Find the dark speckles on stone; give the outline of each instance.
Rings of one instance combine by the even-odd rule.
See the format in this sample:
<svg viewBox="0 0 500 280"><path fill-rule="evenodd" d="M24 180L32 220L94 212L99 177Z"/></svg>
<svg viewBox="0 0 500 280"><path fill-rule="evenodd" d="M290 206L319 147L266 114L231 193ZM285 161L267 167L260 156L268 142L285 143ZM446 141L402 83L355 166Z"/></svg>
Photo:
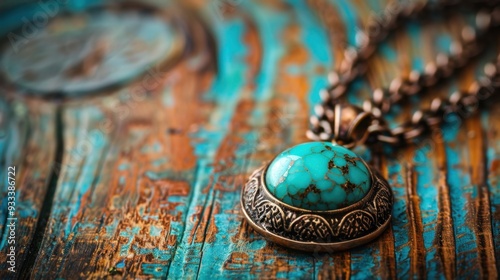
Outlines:
<svg viewBox="0 0 500 280"><path fill-rule="evenodd" d="M334 162L333 164L333 160L329 160L328 165L328 169L331 169L335 167Z"/></svg>
<svg viewBox="0 0 500 280"><path fill-rule="evenodd" d="M349 181L346 182L346 183L342 185L342 186L346 192L346 193L350 193L354 191L357 187L358 186L354 184Z"/></svg>
<svg viewBox="0 0 500 280"><path fill-rule="evenodd" d="M344 159L349 163L355 166L356 166L356 158L349 156L351 155L345 154L344 155Z"/></svg>
<svg viewBox="0 0 500 280"><path fill-rule="evenodd" d="M350 166L347 165L343 166L339 167L339 168L344 176L345 175L349 172L349 167Z"/></svg>
<svg viewBox="0 0 500 280"><path fill-rule="evenodd" d="M304 191L304 192L300 194L300 196L302 199L306 197L310 192L317 193L321 193L321 190L318 189L315 184L310 184Z"/></svg>

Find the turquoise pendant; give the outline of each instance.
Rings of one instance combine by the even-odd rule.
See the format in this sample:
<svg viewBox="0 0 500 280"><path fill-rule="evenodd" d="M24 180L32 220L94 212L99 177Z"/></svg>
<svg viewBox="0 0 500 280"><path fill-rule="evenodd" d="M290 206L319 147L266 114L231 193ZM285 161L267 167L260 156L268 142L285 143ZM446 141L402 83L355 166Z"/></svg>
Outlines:
<svg viewBox="0 0 500 280"><path fill-rule="evenodd" d="M283 202L293 206L310 210L333 210L348 206L359 201L366 195L370 188L371 182L370 174L366 165L358 156L351 151L341 146L332 144L328 142L310 142L295 146L279 154L271 163L266 172L266 186L270 193Z"/></svg>
<svg viewBox="0 0 500 280"><path fill-rule="evenodd" d="M292 147L279 154L269 163L256 170L251 176L243 188L241 199L242 211L250 225L258 232L272 241L291 248L310 251L335 251L348 249L370 241L377 237L390 223L393 201L392 192L386 180L370 167L359 157L347 148L327 142L309 142Z"/></svg>

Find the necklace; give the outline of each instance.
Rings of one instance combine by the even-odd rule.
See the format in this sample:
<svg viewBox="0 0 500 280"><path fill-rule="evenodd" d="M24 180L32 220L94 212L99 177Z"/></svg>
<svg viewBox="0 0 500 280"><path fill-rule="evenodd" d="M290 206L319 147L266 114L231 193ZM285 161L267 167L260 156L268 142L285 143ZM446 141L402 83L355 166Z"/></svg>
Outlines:
<svg viewBox="0 0 500 280"><path fill-rule="evenodd" d="M365 33L361 32L356 36L360 39L359 46L346 48L340 70L329 75L330 85L320 92L322 102L314 108L315 114L310 117L311 127L306 136L315 142L303 143L286 150L278 155L270 162L254 171L242 190L241 205L246 220L256 231L271 241L290 248L308 251L334 251L348 249L368 242L376 238L389 226L392 216L393 195L387 180L349 149L362 144L372 147L383 145L398 147L410 143L438 127L446 114L457 113L461 116L470 115L479 105L500 88L500 58L486 65L483 77L475 81L466 93L456 92L447 99L435 98L428 109L415 111L410 120L391 130L383 117L393 105L432 86L451 75L483 50L487 37L500 22L500 8L496 8L497 1L485 1L466 3L476 10L475 27L466 26L462 29L461 40L452 43L449 55L439 54L434 62L427 64L423 73L412 71L407 79L395 78L386 89L374 89L371 100L366 100L361 108L346 102L345 96L351 83L365 72L367 59L371 57L379 43L405 19L439 11L452 10L463 4L458 1L414 3L406 8L396 4L385 9L383 17L372 22Z"/></svg>

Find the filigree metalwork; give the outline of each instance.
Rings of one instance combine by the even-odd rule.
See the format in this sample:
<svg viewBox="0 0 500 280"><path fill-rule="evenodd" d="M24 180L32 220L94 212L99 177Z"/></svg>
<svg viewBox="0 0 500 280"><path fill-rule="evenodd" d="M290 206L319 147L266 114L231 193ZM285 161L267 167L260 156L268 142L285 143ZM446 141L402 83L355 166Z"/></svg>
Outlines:
<svg viewBox="0 0 500 280"><path fill-rule="evenodd" d="M316 251L340 250L347 249L369 241L378 236L387 226L391 218L391 212L393 200L392 193L386 180L376 173L371 172L372 182L371 189L363 199L353 205L340 209L328 211L312 211L291 206L276 199L266 188L264 177L267 166L263 166L255 171L250 177L243 189L241 202L243 211L252 227L271 240L282 245L301 250Z"/></svg>

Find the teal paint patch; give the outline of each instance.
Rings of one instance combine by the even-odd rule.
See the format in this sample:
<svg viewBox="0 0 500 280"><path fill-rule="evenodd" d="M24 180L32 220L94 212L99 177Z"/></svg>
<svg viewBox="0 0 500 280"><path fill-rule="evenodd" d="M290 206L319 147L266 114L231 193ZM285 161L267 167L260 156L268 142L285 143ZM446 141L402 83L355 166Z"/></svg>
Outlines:
<svg viewBox="0 0 500 280"><path fill-rule="evenodd" d="M121 248L120 249L120 256L124 257L128 256L129 253L131 248L132 242L135 236L140 232L141 228L137 226L131 228L129 227L124 229L120 232L120 236L125 238L127 240L125 244L122 244Z"/></svg>
<svg viewBox="0 0 500 280"><path fill-rule="evenodd" d="M0 36L6 36L11 46L16 45L18 42L21 43L24 36L18 35L17 37L15 33L9 35L12 31L21 28L25 22L22 20L33 18L34 14L40 11L40 8L35 4L27 4L10 8L0 13ZM26 26L25 30L33 31L27 28Z"/></svg>
<svg viewBox="0 0 500 280"><path fill-rule="evenodd" d="M7 101L0 97L0 113L4 116L9 116L8 121L2 124L0 142L0 156L3 161L2 163L6 164L15 162L20 157L22 149L25 143L29 131L24 131L20 129L26 126L24 122L27 120L26 112L24 106L16 103L12 104L7 103ZM7 186L8 184L6 173L2 173L0 175L5 185L2 186ZM5 165L3 170L7 170L7 165Z"/></svg>
<svg viewBox="0 0 500 280"><path fill-rule="evenodd" d="M495 255L497 262L500 261L500 244L500 219L495 218L500 212L500 168L498 167L500 163L500 143L498 140L498 136L493 135L487 137L488 147L486 151L486 162L488 173L486 180L490 194L489 198L491 207L492 219L492 234L494 243L493 247L496 248ZM493 122L497 121L491 112L485 111L481 115L481 121L484 127L491 127Z"/></svg>
<svg viewBox="0 0 500 280"><path fill-rule="evenodd" d="M443 271L443 269L440 262L435 259L437 252L435 244L436 240L441 237L436 236L436 222L438 219L439 210L438 199L438 187L435 176L435 172L438 168L433 164L436 162L427 160L433 156L430 144L428 145L424 145L415 150L414 162L415 164L415 172L417 173L416 186L417 193L420 198L420 209L422 214L423 236L424 247L426 251L426 261L427 277L435 279L439 277L438 271Z"/></svg>
<svg viewBox="0 0 500 280"><path fill-rule="evenodd" d="M130 164L128 163L123 163L119 165L118 168L119 171L123 171L126 170L130 168Z"/></svg>
<svg viewBox="0 0 500 280"><path fill-rule="evenodd" d="M121 269L125 267L125 260L122 260L116 264L116 268Z"/></svg>
<svg viewBox="0 0 500 280"><path fill-rule="evenodd" d="M436 42L436 46L437 50L443 53L447 54L450 52L450 48L452 41L452 39L450 35L448 34L440 34L436 39L435 37Z"/></svg>
<svg viewBox="0 0 500 280"><path fill-rule="evenodd" d="M192 174L196 171L194 170L177 171L171 170L162 170L158 171L146 171L145 174L148 178L154 181L159 180L167 179L177 181L187 181L192 180L194 175Z"/></svg>
<svg viewBox="0 0 500 280"><path fill-rule="evenodd" d="M398 162L394 160L389 160L388 164L389 182L392 188L394 196L392 227L393 229L394 238L395 256L397 265L396 268L397 277L404 279L409 277L410 267L410 260L409 256L410 252L408 229L409 222L407 212L407 204L406 200L407 194L404 178L404 173L403 166Z"/></svg>
<svg viewBox="0 0 500 280"><path fill-rule="evenodd" d="M247 54L247 50L248 46L242 42L245 30L244 22L240 19L232 19L224 22L225 24L218 23L215 27L215 31L218 38L218 43L224 42L225 45L219 45L218 52L218 66L219 72L213 85L210 90L202 96L208 101L221 101L225 99L233 102L227 104L228 108L234 107L235 102L234 93L243 86L244 82L245 73L248 69L244 66L245 64L244 58ZM229 114L226 118L230 118L233 114ZM213 117L220 117L220 115L216 115ZM225 123L229 120L225 118ZM217 114L218 110L213 112Z"/></svg>
<svg viewBox="0 0 500 280"><path fill-rule="evenodd" d="M161 144L157 141L153 143L152 143L149 145L144 145L141 149L141 153L145 154L150 153L161 153L163 152L163 148Z"/></svg>
<svg viewBox="0 0 500 280"><path fill-rule="evenodd" d="M362 104L363 97L358 93L369 93L373 90L372 89L368 82L364 79L354 79L352 83L349 88L349 92L352 93L346 96L347 101L351 104Z"/></svg>
<svg viewBox="0 0 500 280"><path fill-rule="evenodd" d="M379 268L381 259L380 256L380 252L376 244L371 243L351 250L350 254L351 262L351 269L352 273L350 279L357 280L357 279L361 280L373 278L374 276L378 275L377 270Z"/></svg>
<svg viewBox="0 0 500 280"><path fill-rule="evenodd" d="M0 129L0 167L2 171L0 173L0 182L2 182L0 189L0 238L0 250L8 246L8 239L10 232L7 228L8 218L10 217L8 207L9 203L9 177L14 178L16 190L14 195L16 205L15 218L18 218L17 225L17 231L21 227L20 223L24 222L25 218L35 218L38 214L38 210L33 204L32 200L21 200L21 192L19 188L21 170L18 164L21 162L21 152L26 144L25 139L29 139L28 135L29 131L23 131L21 128L25 127L24 121L26 116L25 112L19 104L10 104L5 100L3 96L0 96L0 115L3 119ZM15 177L8 173L11 166L15 167ZM33 180L38 179L35 177Z"/></svg>
<svg viewBox="0 0 500 280"><path fill-rule="evenodd" d="M289 258L288 254L283 254L283 259L286 259L289 265L297 269L294 271L279 271L275 274L277 279L304 279L308 277L313 274L314 265L313 264L313 260L310 256L305 254L299 255L295 258ZM275 262L270 262L269 265L275 265Z"/></svg>
<svg viewBox="0 0 500 280"><path fill-rule="evenodd" d="M356 45L356 32L359 27L358 24L359 16L356 9L352 6L350 1L346 0L336 1L330 0L331 5L336 6L344 24L346 28L345 35L347 39L347 43L352 46Z"/></svg>
<svg viewBox="0 0 500 280"><path fill-rule="evenodd" d="M219 47L218 52L219 73L212 87L203 97L208 101L214 102L216 106L209 120L209 130L205 127L190 135L197 159L197 165L188 203L184 204L184 214L181 218L184 222L177 225L172 225L172 234L177 233L178 239L178 249L173 254L172 262L168 265L168 273L172 278L191 277L197 275L202 279L207 278L202 275L214 276L219 271L228 252L227 240L224 245L213 248L204 242L200 243L189 241L187 237L192 233L199 234L198 231L206 231L206 228L201 228L198 223L189 222L193 220L198 221L205 211L212 213L217 202L218 192L213 191L214 183L218 181L220 174L214 173L214 157L227 133L229 125L239 98L239 92L243 90L244 80L249 70L244 58L247 54L247 47L244 42L245 26L241 19L225 19L213 14L214 11L205 11L214 24L215 38ZM230 227L218 226L219 231L215 238L221 242L220 238L226 240L230 236L227 228L237 229L240 220L233 216ZM232 200L233 206L225 209L234 208L238 202L236 198ZM206 194L202 189L208 188L210 190ZM206 256L210 257L206 260L202 259Z"/></svg>
<svg viewBox="0 0 500 280"><path fill-rule="evenodd" d="M91 130L87 135L83 134L81 138L78 139L83 142L78 143L75 152L82 156L81 166L81 170L73 170L76 172L81 172L81 176L75 177L74 180L68 181L61 185L61 191L56 199L60 201L65 201L64 197L71 197L69 204L62 208L54 207L52 213L59 215L67 215L68 219L65 228L65 235L67 238L73 230L73 226L72 221L74 216L76 216L81 209L81 198L88 192L90 188L95 186L96 181L99 181L100 163L103 158L101 153L105 153L105 149L109 144L108 139L104 137L100 131L96 130ZM99 113L95 112L89 115L95 115Z"/></svg>
<svg viewBox="0 0 500 280"><path fill-rule="evenodd" d="M416 50L419 50L423 48L422 44L421 46L421 42L422 32L421 27L418 23L414 21L410 21L407 25L406 29L411 39L413 48ZM411 69L416 71L421 72L425 69L425 62L423 57L419 55L412 55L412 60Z"/></svg>
<svg viewBox="0 0 500 280"><path fill-rule="evenodd" d="M152 163L153 166L158 167L162 166L168 162L168 159L166 158L161 158L154 160Z"/></svg>
<svg viewBox="0 0 500 280"><path fill-rule="evenodd" d="M109 150L109 139L100 130L90 130L91 123L103 120L102 112L94 107L86 107L79 110L73 110L63 111L63 120L75 120L75 125L69 126L63 131L64 138L75 137L76 141L70 145L65 147L65 151L61 168L62 177L60 177L54 199L53 205L50 216L54 218L50 220L47 226L52 228L49 239L56 238L61 239L64 245L63 252L56 252L65 254L71 250L78 239L77 236L83 232L94 230L97 225L93 221L79 220L75 220L76 216L87 207L92 207L92 204L82 204L82 201L87 194L101 182L102 165ZM42 245L46 254L53 254L57 248L46 243L46 238ZM60 266L64 266L67 259L63 258Z"/></svg>
<svg viewBox="0 0 500 280"><path fill-rule="evenodd" d="M67 12L80 12L93 7L101 6L104 2L103 0L48 0L44 1L38 1L31 3L26 3L26 1L18 1L21 3L10 6L6 3L7 7L0 11L0 35L1 37L5 36L17 29L21 28L19 36L28 39L35 35L35 33L46 25L46 20L49 21L57 16ZM19 39L16 36L11 34L12 41L9 38L9 42L15 42Z"/></svg>
<svg viewBox="0 0 500 280"><path fill-rule="evenodd" d="M301 36L310 56L310 58L307 63L306 67L317 67L318 65L322 65L326 67L331 67L332 63L332 57L328 48L329 42L328 36L325 29L323 28L316 15L311 10L309 6L304 1L296 0L289 0L294 10L297 22L301 27ZM323 75L312 75L315 76L323 77Z"/></svg>
<svg viewBox="0 0 500 280"><path fill-rule="evenodd" d="M382 1L364 1L363 4L367 6L371 13L372 13L376 16L377 16L381 17L385 11L386 7L386 3Z"/></svg>
<svg viewBox="0 0 500 280"><path fill-rule="evenodd" d="M262 49L264 50L259 73L255 76L256 87L254 97L256 101L260 101L265 100L270 97L272 93L271 91L278 80L277 76L279 73L278 68L279 60L285 52L285 47L281 44L281 40L277 40L276 35L281 34L288 21L287 13L277 13L271 9L262 8L257 5L247 3L243 0L242 4L242 9L248 9L248 12L252 14L258 29L262 44ZM272 23L269 22L272 18Z"/></svg>
<svg viewBox="0 0 500 280"><path fill-rule="evenodd" d="M488 165L488 170L490 170L490 174L488 178L488 185L490 193L491 213L500 213L500 174L498 168L496 169L493 168L495 163L500 161L500 148L498 145L494 148L492 147L488 149L487 153ZM500 219L492 219L492 227L494 243L494 248L500 248ZM496 255L497 261L500 256L500 252L496 251Z"/></svg>
<svg viewBox="0 0 500 280"><path fill-rule="evenodd" d="M202 249L202 257L198 275L201 280L215 277L224 278L241 278L242 272L247 272L248 278L254 278L263 273L273 264L275 259L282 259L288 262L292 261L297 270L288 272L278 272L276 278L308 277L313 272L314 260L307 255L300 255L294 260L290 260L288 254L282 250L275 249L269 257L263 260L254 258L264 247L270 246L268 242L255 233L249 232L250 236L243 241L238 235L238 229L241 225L241 219L225 213L220 213L214 216L218 231L211 243L205 243ZM267 106L261 104L273 96L272 84L270 84L271 90L261 91L262 95L255 97L256 103L248 121L256 128L252 131L238 135L244 140L235 152L237 159L231 168L214 175L214 180L227 176L232 176L246 172L261 163L248 158L258 146L259 135L266 124L261 121L266 119L265 115L270 113ZM284 17L288 26L292 18L297 18L294 14L299 9L294 5L293 13L287 9L279 11L250 2L244 2L242 9L249 12L262 23L257 24L260 33L267 33L273 36L265 37L273 40L273 48L284 49L283 40L275 40L275 37L283 32L285 26L280 23ZM233 209L238 206L240 191L216 192L214 201L220 209ZM288 106L284 112L280 112L285 123L288 114L294 115L295 106ZM277 71L273 68L262 66L261 75L275 75L267 71ZM248 258L246 263L233 263L236 253L240 254L240 258ZM229 185L223 184L222 188L233 189L236 182L228 181ZM261 18L255 15L265 9L268 18ZM294 104L295 100L290 100L290 104ZM270 51L264 47L264 52ZM235 238L240 239L234 243ZM308 32L306 29L300 32ZM316 95L317 91L311 93ZM266 42L262 43L266 47ZM251 270L255 274L250 274ZM286 140L283 144L287 145Z"/></svg>
<svg viewBox="0 0 500 280"><path fill-rule="evenodd" d="M105 237L110 238L115 235L116 231L117 228L120 221L119 219L112 219L112 222L104 226L106 230ZM98 238L98 235L96 235L96 238Z"/></svg>
<svg viewBox="0 0 500 280"><path fill-rule="evenodd" d="M160 236L162 229L154 226L155 225L150 225L150 235L154 237Z"/></svg>
<svg viewBox="0 0 500 280"><path fill-rule="evenodd" d="M163 279L168 273L168 271L163 267L165 266L160 265L157 263L153 263L143 262L141 265L141 269L143 274L152 277L156 279Z"/></svg>
<svg viewBox="0 0 500 280"><path fill-rule="evenodd" d="M163 104L164 105L168 107L173 107L175 104L174 97L172 93L172 89L170 87L166 87L163 92L162 96L162 100Z"/></svg>
<svg viewBox="0 0 500 280"><path fill-rule="evenodd" d="M395 49L391 47L391 45L387 43L383 43L379 46L378 51L384 58L385 59L391 62L396 62L398 58L397 55L397 53Z"/></svg>
<svg viewBox="0 0 500 280"><path fill-rule="evenodd" d="M461 268L461 275L464 279L471 278L475 278L478 274L478 251L475 234L470 221L475 218L468 216L471 215L470 209L474 206L468 203L477 197L476 189L471 183L470 176L467 167L463 165L466 160L469 156L468 152L462 149L462 146L458 145L456 138L450 140L445 140L446 144L445 149L446 154L448 175L447 179L450 189L450 194L454 232L456 245L456 266ZM458 131L452 131L452 133L457 135ZM452 138L450 137L443 137L446 139Z"/></svg>
<svg viewBox="0 0 500 280"><path fill-rule="evenodd" d="M254 258L255 254L266 246L267 242L262 239L255 237L244 243L236 244L232 241L238 233L238 229L241 225L240 217L221 213L215 216L215 222L218 229L218 233L213 241L204 245L202 249L203 256L200 262L198 277L202 279L215 277L230 278L240 274L236 271L250 271L252 263L259 265ZM266 114L266 108L259 107L259 103L270 98L273 93L272 88L274 87L277 64L284 52L284 47L281 40L276 40L276 34L281 34L288 19L287 14L279 14L272 10L267 9L252 2L242 2L242 10L249 12L257 20L256 24L262 39L264 53L260 71L256 79L257 86L256 93L253 97L257 102L256 108L251 114L249 122L256 125L264 119L263 115ZM248 164L248 157L254 150L257 145L258 137L255 131L240 135L244 141L235 152L238 156L238 160L234 163L234 167L220 174L214 174L215 181L222 176L232 176L232 174L240 174L245 171ZM219 204L221 209L234 209L239 203L240 192L217 192L215 203ZM228 261L233 257L230 252L240 252L239 247L246 248L239 254L250 259L248 264L232 264ZM234 186L224 186L224 188L233 188ZM223 269L226 267L231 269Z"/></svg>
<svg viewBox="0 0 500 280"><path fill-rule="evenodd" d="M317 69L319 68L327 70L331 70L334 64L333 57L330 53L330 42L328 35L316 16L308 5L303 1L293 0L289 1L293 8L294 16L301 28L300 33L301 33L302 41L308 52L309 58L305 65L296 65L294 69L297 75L302 74L307 75L308 79L310 82L310 90L308 96L308 102L310 110L312 114L314 105L320 102L319 92L327 85L328 81L326 73L318 73Z"/></svg>
<svg viewBox="0 0 500 280"><path fill-rule="evenodd" d="M167 251L163 248L150 248L140 247L136 245L134 245L132 251L138 254L145 256L150 255L158 262L157 266L162 268L166 268L165 263L169 261L170 261L171 257L172 257L171 252L171 248L167 248Z"/></svg>

